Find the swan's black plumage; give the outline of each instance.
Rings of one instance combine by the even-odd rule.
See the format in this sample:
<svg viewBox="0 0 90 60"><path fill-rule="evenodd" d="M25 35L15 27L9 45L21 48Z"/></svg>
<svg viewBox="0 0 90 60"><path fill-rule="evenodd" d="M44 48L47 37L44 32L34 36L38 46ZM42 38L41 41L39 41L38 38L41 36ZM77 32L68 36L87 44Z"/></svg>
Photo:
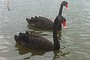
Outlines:
<svg viewBox="0 0 90 60"><path fill-rule="evenodd" d="M27 18L26 19L27 23L28 21L28 27L32 26L35 27L45 29L53 29L53 21L45 17L38 16L40 17L34 16L36 17L31 17L31 19ZM62 10L64 5L67 9L68 7L68 3L65 1L64 0L61 4L59 11L59 14L57 15L62 15ZM61 29L62 26L58 24L58 30L62 30Z"/></svg>
<svg viewBox="0 0 90 60"><path fill-rule="evenodd" d="M52 50L53 49L53 45L50 41L43 37L39 35L33 34L35 33L28 32L24 33L19 33L18 37L16 34L14 37L17 43L22 45L23 46L33 49L34 47L34 49L43 50L48 50L46 49ZM49 45L49 46L48 47L48 45Z"/></svg>
<svg viewBox="0 0 90 60"><path fill-rule="evenodd" d="M34 16L36 17L31 17L31 19L27 18L26 19L29 25L34 27L46 29L52 29L53 27L53 21L52 21L49 19L48 18L39 16L40 17Z"/></svg>
<svg viewBox="0 0 90 60"><path fill-rule="evenodd" d="M54 21L53 28L53 39L54 43L51 42L45 38L39 35L29 32L23 33L19 33L18 37L16 34L14 37L14 38L18 44L20 44L26 47L40 50L44 50L48 51L53 50L57 50L61 47L60 46L57 36L57 24L58 22L62 22L63 20L67 20L62 16L58 15L55 19Z"/></svg>

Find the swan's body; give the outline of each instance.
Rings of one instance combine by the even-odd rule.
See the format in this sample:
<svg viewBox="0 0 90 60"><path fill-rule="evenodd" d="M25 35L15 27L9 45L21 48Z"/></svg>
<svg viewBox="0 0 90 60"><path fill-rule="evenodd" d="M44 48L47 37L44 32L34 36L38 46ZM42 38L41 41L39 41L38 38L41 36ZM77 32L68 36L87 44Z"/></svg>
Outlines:
<svg viewBox="0 0 90 60"><path fill-rule="evenodd" d="M40 17L34 16L36 17L31 17L31 19L26 18L27 21L29 25L35 27L39 28L43 28L46 29L47 28L48 29L52 29L53 27L53 21L52 21L49 19L48 18L39 16ZM50 23L47 23L48 22Z"/></svg>
<svg viewBox="0 0 90 60"><path fill-rule="evenodd" d="M33 33L25 32L27 33L19 33L18 37L16 34L14 37L14 38L18 44L20 44L26 47L40 50L47 50L45 51L57 50L61 47L60 46L57 36L57 26L58 22L62 22L63 20L67 20L62 16L58 15L55 19L53 26L53 39L54 43L51 42L45 38L39 35L37 35Z"/></svg>
<svg viewBox="0 0 90 60"><path fill-rule="evenodd" d="M45 29L54 29L52 28L53 26L53 21L45 17L38 16L40 17L34 16L36 17L31 17L31 19L27 18L26 19L28 23L29 26L40 28ZM62 15L62 10L64 5L68 10L68 3L65 1L64 0L61 4L60 8L59 13L58 15ZM62 28L59 24L58 26L58 30L61 30ZM63 27L66 28L66 26Z"/></svg>
<svg viewBox="0 0 90 60"><path fill-rule="evenodd" d="M39 49L44 50L50 49L48 50L53 50L53 45L50 41L43 37L39 35L36 35L32 33L28 32L24 33L20 33L19 36L16 36L15 34L15 38L16 42L26 47L33 49L33 48L36 49L41 50ZM49 46L48 47L48 45L49 45Z"/></svg>

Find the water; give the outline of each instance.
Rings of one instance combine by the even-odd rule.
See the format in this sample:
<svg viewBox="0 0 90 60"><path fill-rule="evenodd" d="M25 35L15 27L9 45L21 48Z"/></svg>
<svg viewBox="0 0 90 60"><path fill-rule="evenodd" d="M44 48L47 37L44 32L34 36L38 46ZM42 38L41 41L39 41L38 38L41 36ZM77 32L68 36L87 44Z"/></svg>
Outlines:
<svg viewBox="0 0 90 60"><path fill-rule="evenodd" d="M11 0L9 1L10 5L10 11L7 10L6 3L4 0L0 0L0 60L90 60L90 16L90 3L89 5L90 0L73 0L67 0L69 3L69 10L66 10L65 6L63 9L63 15L67 20L67 29L63 29L62 31L61 42L60 42L62 46L61 51L55 51L45 52L39 51L28 49L24 47L20 46L17 45L13 37L14 37L15 34L18 34L18 32L25 32L26 30L30 30L27 27L27 23L25 19L26 17L37 16L42 16L47 17L53 20L57 15L58 13L59 8L61 1L59 0L21 0L15 1L17 0ZM52 31L38 31L30 29L31 30L35 32L37 32L41 34L48 39L52 41ZM64 46L65 48L62 47Z"/></svg>

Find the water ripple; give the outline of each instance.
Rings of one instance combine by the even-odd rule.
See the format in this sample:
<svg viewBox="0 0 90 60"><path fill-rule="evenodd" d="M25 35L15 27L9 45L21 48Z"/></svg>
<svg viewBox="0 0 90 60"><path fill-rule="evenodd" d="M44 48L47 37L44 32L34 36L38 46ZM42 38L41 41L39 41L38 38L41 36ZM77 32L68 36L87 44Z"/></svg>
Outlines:
<svg viewBox="0 0 90 60"><path fill-rule="evenodd" d="M90 45L90 42L84 42L84 44L89 45Z"/></svg>
<svg viewBox="0 0 90 60"><path fill-rule="evenodd" d="M2 35L0 35L0 39L4 38L4 36Z"/></svg>
<svg viewBox="0 0 90 60"><path fill-rule="evenodd" d="M73 51L79 54L83 55L87 58L90 58L90 54L89 54L85 52L77 51Z"/></svg>
<svg viewBox="0 0 90 60"><path fill-rule="evenodd" d="M4 46L0 46L0 49L5 49L9 47Z"/></svg>
<svg viewBox="0 0 90 60"><path fill-rule="evenodd" d="M4 39L1 39L0 41L0 45L6 45L4 44L9 45L13 45Z"/></svg>
<svg viewBox="0 0 90 60"><path fill-rule="evenodd" d="M2 57L0 57L0 60L8 60L6 58Z"/></svg>

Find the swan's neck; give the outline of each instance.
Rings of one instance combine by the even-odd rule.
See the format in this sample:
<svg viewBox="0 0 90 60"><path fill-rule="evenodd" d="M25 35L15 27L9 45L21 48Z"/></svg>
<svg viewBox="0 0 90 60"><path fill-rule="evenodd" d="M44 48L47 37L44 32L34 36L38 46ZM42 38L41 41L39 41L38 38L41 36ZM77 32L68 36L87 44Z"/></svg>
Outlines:
<svg viewBox="0 0 90 60"><path fill-rule="evenodd" d="M54 50L58 50L60 47L60 46L57 36L57 22L58 22L57 18L56 18L53 25L53 34L54 46Z"/></svg>
<svg viewBox="0 0 90 60"><path fill-rule="evenodd" d="M63 15L62 14L63 5L61 4L59 11L59 15Z"/></svg>

